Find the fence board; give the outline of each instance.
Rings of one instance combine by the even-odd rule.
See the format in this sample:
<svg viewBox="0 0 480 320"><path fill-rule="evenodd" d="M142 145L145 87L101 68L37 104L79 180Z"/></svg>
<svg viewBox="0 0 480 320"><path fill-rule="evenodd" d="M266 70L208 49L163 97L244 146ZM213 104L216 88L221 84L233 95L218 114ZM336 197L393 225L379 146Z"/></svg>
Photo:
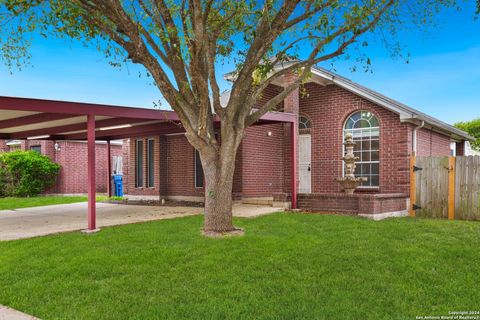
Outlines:
<svg viewBox="0 0 480 320"><path fill-rule="evenodd" d="M460 172L457 180L456 178L456 191L458 194L456 197L456 214L458 219L469 220L480 220L480 195L479 197L480 189L480 156L468 156L464 157L457 157L457 169L462 171Z"/></svg>
<svg viewBox="0 0 480 320"><path fill-rule="evenodd" d="M467 178L466 191L466 206L467 210L466 215L468 220L470 220L472 216L472 199L473 191L472 193L473 179L473 156L468 156L467 159L467 167L466 165L467 171Z"/></svg>
<svg viewBox="0 0 480 320"><path fill-rule="evenodd" d="M476 175L475 173L476 179L476 186L475 190L476 200L476 211L474 212L475 216L475 220L480 220L480 156L477 156L476 159L476 167L475 165L476 171Z"/></svg>
<svg viewBox="0 0 480 320"><path fill-rule="evenodd" d="M416 196L416 205L422 207L416 210L416 215L421 217L448 218L448 169L449 161L448 157L416 157L416 166L423 169L416 172L417 185Z"/></svg>
<svg viewBox="0 0 480 320"><path fill-rule="evenodd" d="M462 180L464 176L463 157L456 157L455 162L456 169L455 184L455 218L458 219L462 219L462 212L463 214L462 203L461 198L463 193L462 192L461 187L462 189Z"/></svg>
<svg viewBox="0 0 480 320"><path fill-rule="evenodd" d="M472 187L471 185L472 193L472 203L471 220L480 220L480 206L479 202L480 186L480 157L473 157L473 168Z"/></svg>
<svg viewBox="0 0 480 320"><path fill-rule="evenodd" d="M448 157L415 157L415 166L423 169L414 173L416 178L415 200L415 204L421 207L416 210L416 215L421 217L444 218L449 218L449 199L453 199L450 202L453 207L455 219L470 220L480 220L480 156L458 156L450 161ZM448 178L452 170L452 181Z"/></svg>
<svg viewBox="0 0 480 320"><path fill-rule="evenodd" d="M438 178L436 179L437 189L441 190L435 194L437 194L436 201L432 204L434 208L438 207L439 218L448 218L448 186L449 176L448 178L449 172L449 157L443 157L438 159L438 162L436 168L440 169L436 170L438 174ZM435 193L435 190L432 191Z"/></svg>

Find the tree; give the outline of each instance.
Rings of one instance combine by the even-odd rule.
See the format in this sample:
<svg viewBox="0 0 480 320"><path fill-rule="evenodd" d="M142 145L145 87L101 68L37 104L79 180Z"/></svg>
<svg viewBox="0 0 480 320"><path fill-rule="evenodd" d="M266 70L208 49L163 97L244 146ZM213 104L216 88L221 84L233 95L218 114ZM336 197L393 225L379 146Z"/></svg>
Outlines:
<svg viewBox="0 0 480 320"><path fill-rule="evenodd" d="M422 26L428 24L442 7L457 5L455 0L371 0L367 1L349 0L263 0L228 1L223 0L2 0L2 50L4 60L11 66L24 64L28 54L29 35L33 33L74 39L98 46L115 65L127 61L143 65L170 106L178 115L186 132L187 139L199 153L205 174L206 190L204 232L220 233L234 231L232 219L232 188L235 158L246 128L271 110L306 81L313 65L342 56L356 49L358 61L368 67L370 60L361 53L376 30L390 50L398 55L400 46L395 43L395 36L402 25L413 21ZM218 65L232 60L236 65L230 98L226 107L221 106ZM296 74L296 78L277 95L261 106L254 107L265 89L277 79L288 74ZM213 121L214 112L221 121L218 139ZM286 68L278 69L277 66L286 61L290 62Z"/></svg>
<svg viewBox="0 0 480 320"><path fill-rule="evenodd" d="M454 126L466 132L475 138L477 139L471 143L472 148L476 150L480 150L480 118L478 118L468 121L463 121L455 123Z"/></svg>

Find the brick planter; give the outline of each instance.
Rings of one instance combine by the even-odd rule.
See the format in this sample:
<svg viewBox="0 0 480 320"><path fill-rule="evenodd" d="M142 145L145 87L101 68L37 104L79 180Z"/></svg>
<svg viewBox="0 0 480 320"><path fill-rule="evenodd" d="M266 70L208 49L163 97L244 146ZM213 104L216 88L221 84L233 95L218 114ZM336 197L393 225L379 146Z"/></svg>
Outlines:
<svg viewBox="0 0 480 320"><path fill-rule="evenodd" d="M343 193L314 193L310 194L299 194L299 209L315 212L333 212L354 214L367 215L371 215L402 212L406 211L407 207L407 195L399 193L377 194L354 193L350 195Z"/></svg>

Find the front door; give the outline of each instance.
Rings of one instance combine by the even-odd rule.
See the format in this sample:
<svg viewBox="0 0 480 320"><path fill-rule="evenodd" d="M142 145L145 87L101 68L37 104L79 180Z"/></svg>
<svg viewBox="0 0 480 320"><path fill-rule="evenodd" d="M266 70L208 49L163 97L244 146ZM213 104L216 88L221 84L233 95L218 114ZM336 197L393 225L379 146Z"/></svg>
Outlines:
<svg viewBox="0 0 480 320"><path fill-rule="evenodd" d="M311 193L311 134L300 134L299 137L299 193Z"/></svg>

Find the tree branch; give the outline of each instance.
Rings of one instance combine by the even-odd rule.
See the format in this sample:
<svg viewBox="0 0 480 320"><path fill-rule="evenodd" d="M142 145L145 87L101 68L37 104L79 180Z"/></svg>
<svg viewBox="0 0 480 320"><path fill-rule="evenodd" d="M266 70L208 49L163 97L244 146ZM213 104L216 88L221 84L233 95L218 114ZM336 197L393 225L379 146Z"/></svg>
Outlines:
<svg viewBox="0 0 480 320"><path fill-rule="evenodd" d="M297 89L300 84L304 81L310 72L312 66L320 62L325 61L342 54L348 46L355 42L358 37L372 28L379 20L389 7L394 4L394 0L389 0L373 17L371 21L364 26L354 31L352 35L346 40L335 50L328 54L317 57L316 56L324 46L327 43L351 30L352 26L345 26L333 34L331 39L326 38L317 45L306 60L296 63L291 66L277 72L266 80L253 95L252 94L249 100L249 104L251 107L266 87L273 81L283 75L290 74L294 70L298 70L303 69L299 77L279 94L271 99L263 106L246 118L246 124L251 125L257 121L266 113L272 110L292 92Z"/></svg>

